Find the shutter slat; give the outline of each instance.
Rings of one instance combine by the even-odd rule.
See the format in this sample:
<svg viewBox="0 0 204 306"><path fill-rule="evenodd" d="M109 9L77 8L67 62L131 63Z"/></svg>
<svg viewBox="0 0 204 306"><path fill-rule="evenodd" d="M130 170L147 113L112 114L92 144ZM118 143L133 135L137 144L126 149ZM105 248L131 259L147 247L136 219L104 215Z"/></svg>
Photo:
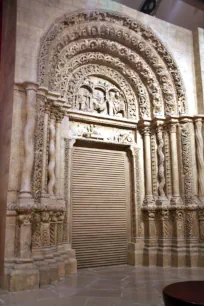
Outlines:
<svg viewBox="0 0 204 306"><path fill-rule="evenodd" d="M72 245L76 252L77 260L79 268L103 266L127 263L127 234L126 205L126 186L125 167L126 165L125 152L112 151L86 148L76 147L73 150L72 175Z"/></svg>

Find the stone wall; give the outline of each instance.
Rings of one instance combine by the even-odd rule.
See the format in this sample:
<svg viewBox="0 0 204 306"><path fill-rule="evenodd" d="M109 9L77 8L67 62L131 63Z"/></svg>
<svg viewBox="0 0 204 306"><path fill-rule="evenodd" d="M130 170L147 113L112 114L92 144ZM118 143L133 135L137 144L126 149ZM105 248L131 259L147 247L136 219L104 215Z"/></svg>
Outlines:
<svg viewBox="0 0 204 306"><path fill-rule="evenodd" d="M15 61L15 45L16 39L15 35L16 31L16 1L2 1L1 4L3 3L2 16L2 28L1 55L0 62L1 60L0 79L0 239L1 243L0 252L0 285L1 287L3 282L4 254L5 233L6 221L7 195L9 176L9 163L10 159L11 137L12 124L13 106L14 77Z"/></svg>
<svg viewBox="0 0 204 306"><path fill-rule="evenodd" d="M35 0L25 1L19 0L17 11L17 34L14 100L14 112L12 124L11 153L9 179L5 259L5 286L11 290L20 290L33 288L59 280L76 271L75 251L71 247L71 197L72 151L74 144L78 141L83 141L93 144L98 142L125 149L129 152L132 168L131 237L128 247L128 263L133 264L183 266L181 265L203 266L202 255L203 227L204 166L203 155L203 119L202 112L203 70L198 58L202 52L202 30L195 36L189 31L140 13L117 3L109 1ZM104 13L103 8L111 11ZM86 9L92 10L81 14Z"/></svg>
<svg viewBox="0 0 204 306"><path fill-rule="evenodd" d="M204 55L203 57L204 51L204 30L200 28L199 28L195 31L194 36L194 53L195 59L196 79L197 95L198 105L198 109L199 113L203 113L204 105L203 106L204 100Z"/></svg>

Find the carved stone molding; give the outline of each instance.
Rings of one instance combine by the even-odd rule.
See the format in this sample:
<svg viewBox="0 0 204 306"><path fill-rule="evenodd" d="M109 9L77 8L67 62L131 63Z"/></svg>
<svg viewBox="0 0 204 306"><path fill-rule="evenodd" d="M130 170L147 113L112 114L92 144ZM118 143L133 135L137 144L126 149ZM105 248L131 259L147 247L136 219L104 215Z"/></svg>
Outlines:
<svg viewBox="0 0 204 306"><path fill-rule="evenodd" d="M184 185L185 201L187 205L195 205L199 204L194 192L193 181L193 172L192 155L192 151L191 144L192 146L191 137L191 132L192 125L191 127L192 120L187 119L182 121L181 130L181 135L182 155L183 167L184 181Z"/></svg>
<svg viewBox="0 0 204 306"><path fill-rule="evenodd" d="M181 113L186 111L185 100L185 94L179 70L174 61L170 53L166 49L162 43L150 29L130 18L119 14L101 11L90 11L76 14L69 16L64 16L53 25L45 36L40 50L39 73L39 78L41 82L46 82L45 77L47 71L48 55L48 49L52 43L53 49L53 54L51 54L52 60L49 61L54 63L59 60L55 55L56 49L58 54L60 53L62 49L72 41L76 41L81 38L86 38L90 37L97 38L102 38L106 37L111 38L111 40L119 42L143 55L154 69L163 76L164 70L163 61L170 72L171 78L173 79L176 90L178 105L178 111ZM164 90L168 92L169 85L164 86ZM77 27L77 36L76 34L75 27Z"/></svg>
<svg viewBox="0 0 204 306"><path fill-rule="evenodd" d="M97 140L108 142L118 143L125 144L133 144L135 140L134 141L134 136L132 131L121 129L106 127L98 125L74 122L70 122L70 131L73 138L81 138Z"/></svg>
<svg viewBox="0 0 204 306"><path fill-rule="evenodd" d="M88 52L83 54L79 54L68 61L62 65L67 69L62 69L60 65L60 70L56 74L56 83L59 84L58 90L60 90L62 94L70 91L65 89L69 84L69 87L73 87L75 84L68 82L71 81L70 77L71 73L75 74L75 70L82 66L87 64L92 65L99 65L97 64L104 65L110 67L120 73L130 84L133 88L137 96L138 102L138 107L140 110L140 117L143 118L150 117L150 103L149 99L148 90L138 76L136 72L125 64L119 61L118 59L100 52L96 52L92 53ZM130 118L136 118L136 101L128 100L127 103L128 103L129 113L132 117ZM68 98L68 103L72 105L72 97L71 95L69 100Z"/></svg>

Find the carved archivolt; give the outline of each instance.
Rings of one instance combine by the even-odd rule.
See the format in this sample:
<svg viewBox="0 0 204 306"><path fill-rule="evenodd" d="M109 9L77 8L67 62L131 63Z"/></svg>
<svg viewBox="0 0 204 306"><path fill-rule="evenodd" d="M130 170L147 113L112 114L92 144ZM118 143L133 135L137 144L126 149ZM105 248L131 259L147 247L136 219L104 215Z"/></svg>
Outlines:
<svg viewBox="0 0 204 306"><path fill-rule="evenodd" d="M186 103L185 94L179 70L172 57L151 29L125 16L119 14L100 11L92 11L75 14L71 16L65 16L53 25L45 36L40 50L38 76L40 83L44 86L53 87L53 81L59 68L63 70L63 63L67 62L78 54L89 52L91 57L95 52L103 50L107 54L117 57L118 62L121 64L128 63L127 69L131 68L138 73L139 77L147 89L153 108L153 114L159 114L164 111L165 114L171 114L186 113Z"/></svg>
<svg viewBox="0 0 204 306"><path fill-rule="evenodd" d="M150 116L150 105L148 92L145 86L140 79L137 74L133 69L127 67L127 65L123 63L118 59L111 56L99 52L91 53L88 52L84 54L80 54L76 56L66 63L66 67L62 70L62 69L57 70L56 77L56 84L58 84L58 90L63 94L64 89L64 94L70 90L69 87L75 88L71 82L72 73L74 73L76 69L80 67L89 63L96 65L104 65L108 66L117 71L127 80L134 89L136 93L138 101L140 113L140 117L145 118ZM136 107L137 109L136 101L132 101L130 100L128 105L130 116L130 118L137 118L136 113ZM72 96L70 96L69 103L70 104L72 100Z"/></svg>
<svg viewBox="0 0 204 306"><path fill-rule="evenodd" d="M167 85L165 78L161 78L161 89L159 83L154 73L147 63L137 54L136 54L131 50L124 46L118 43L107 40L101 39L85 39L72 43L62 50L61 54L58 54L59 60L56 66L51 65L51 69L47 72L54 77L50 80L49 87L53 90L57 90L57 82L53 83L55 74L57 73L59 77L61 70L67 69L69 60L75 56L83 51L83 55L86 52L96 52L102 50L106 55L110 55L117 58L117 62L119 58L124 71L129 67L135 71L137 71L139 77L146 87L150 96L151 103L153 106L153 111L155 115L163 113L162 104L163 104L162 100L167 101L167 108L169 104L170 106L169 101L172 99L174 91L172 85L172 83ZM127 67L123 66L125 61L128 65ZM168 86L168 91L164 88ZM91 57L87 60L91 61Z"/></svg>
<svg viewBox="0 0 204 306"><path fill-rule="evenodd" d="M133 118L138 118L138 111L136 108L137 102L136 104L137 99L136 95L133 90L133 89L123 76L117 71L109 67L104 66L95 64L87 64L89 65L84 65L75 70L70 79L68 85L65 89L65 93L67 96L69 102L74 110L74 108L78 109L80 108L73 104L75 100L79 93L79 89L83 87L88 85L89 92L93 93L93 87L97 85L92 84L90 78L92 76L98 76L98 82L104 83L98 86L103 89L101 90L107 95L107 99L112 99L116 101L121 99L122 105L124 100L126 110L123 113L122 110L123 107L120 107L120 111L116 111L112 112L112 115L116 115L122 112L122 113L122 117ZM112 84L108 81L113 79L115 84L110 85ZM101 75L105 78L106 79L101 79ZM119 94L117 100L117 93Z"/></svg>

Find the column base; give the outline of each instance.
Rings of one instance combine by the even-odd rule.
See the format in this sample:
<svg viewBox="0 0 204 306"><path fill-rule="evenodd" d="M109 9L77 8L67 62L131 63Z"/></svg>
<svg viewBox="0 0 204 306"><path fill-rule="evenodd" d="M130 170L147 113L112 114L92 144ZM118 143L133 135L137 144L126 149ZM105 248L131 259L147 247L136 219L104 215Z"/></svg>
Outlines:
<svg viewBox="0 0 204 306"><path fill-rule="evenodd" d="M142 240L135 243L128 243L128 264L136 266L138 265L149 266L172 267L204 267L204 245L195 240L190 241L188 242L184 239L167 239L163 239L157 240L156 245L154 239L151 243L151 239L145 239L144 243Z"/></svg>
<svg viewBox="0 0 204 306"><path fill-rule="evenodd" d="M33 259L19 259L15 258L11 259L7 259L5 262L4 285L4 289L10 291L14 291L29 290L38 288L52 283L56 283L71 274L77 273L77 263L75 253L70 244L63 244L63 250L55 252L57 256L56 257L52 256L53 250L52 248L45 248L47 249L39 248L33 251Z"/></svg>
<svg viewBox="0 0 204 306"><path fill-rule="evenodd" d="M181 197L179 196L173 196L171 199L170 203L172 204L170 205L178 206L183 205L183 201Z"/></svg>
<svg viewBox="0 0 204 306"><path fill-rule="evenodd" d="M39 287L39 271L35 264L31 263L26 263L20 262L22 263L17 263L10 265L6 265L5 270L5 289L11 291L18 291L35 289Z"/></svg>

